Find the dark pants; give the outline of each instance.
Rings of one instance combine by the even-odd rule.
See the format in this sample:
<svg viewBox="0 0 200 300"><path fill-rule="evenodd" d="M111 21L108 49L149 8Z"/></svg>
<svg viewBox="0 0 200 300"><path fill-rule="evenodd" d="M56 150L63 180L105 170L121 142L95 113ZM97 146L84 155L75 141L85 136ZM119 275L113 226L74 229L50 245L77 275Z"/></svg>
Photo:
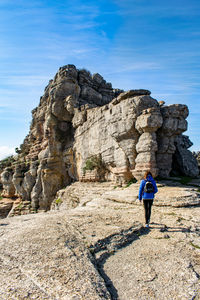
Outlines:
<svg viewBox="0 0 200 300"><path fill-rule="evenodd" d="M151 212L151 208L153 203L153 199L149 200L145 200L143 199L144 206L145 212L145 220L147 225L150 221Z"/></svg>

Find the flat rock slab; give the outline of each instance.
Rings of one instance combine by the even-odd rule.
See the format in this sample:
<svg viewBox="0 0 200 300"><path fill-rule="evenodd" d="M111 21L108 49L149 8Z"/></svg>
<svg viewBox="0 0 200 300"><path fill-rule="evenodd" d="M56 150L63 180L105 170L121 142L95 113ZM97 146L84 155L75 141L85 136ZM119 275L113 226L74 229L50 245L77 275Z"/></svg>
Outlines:
<svg viewBox="0 0 200 300"><path fill-rule="evenodd" d="M121 299L199 299L200 259L200 206L185 207L161 206L153 205L150 230L146 230L142 226L144 219L143 205L135 200L131 203L133 195L137 196L138 184L125 188L115 188L106 184L96 184L76 183L70 190L69 199L67 195L67 189L63 192L63 197L53 211L4 219L0 223L0 264L1 268L0 279L0 300L20 299ZM167 187L160 187L158 195L162 198L168 192ZM69 209L68 203L73 206L73 199L76 199L76 208ZM174 189L172 195L178 191Z"/></svg>
<svg viewBox="0 0 200 300"><path fill-rule="evenodd" d="M154 207L153 210L152 220L158 221L151 224L150 229L143 229L140 236L128 246L116 252L107 259L102 266L103 271L106 275L107 284L113 294L114 299L126 300L127 299L160 299L164 300L173 299L199 299L200 295L200 244L199 233L194 226L191 231L190 227L195 224L200 225L200 222L196 220L197 215L192 222L187 220L183 216L180 224L181 215L186 215L186 211L178 209L168 209L161 215L160 209ZM187 214L190 215L188 208ZM197 214L200 211L198 207ZM175 212L177 210L177 218Z"/></svg>
<svg viewBox="0 0 200 300"><path fill-rule="evenodd" d="M58 214L40 214L16 217L4 220L1 224L0 229L0 248L1 253L0 262L1 266L0 281L0 299L70 299L110 299L109 294L105 287L103 279L99 275L91 261L91 255L84 243L81 236L75 228L68 224L63 215Z"/></svg>
<svg viewBox="0 0 200 300"><path fill-rule="evenodd" d="M110 206L112 206L114 202L122 203L126 203L131 205L136 204L136 205L140 204L138 200L139 183L131 184L130 186L120 187L114 186L108 183L84 183L76 182L70 186L65 189L60 191L57 196L61 200L58 206L56 203L56 199L53 203L52 208L55 209L67 209L78 206L88 206L88 208L92 206L98 207L109 206L108 201L110 201ZM177 182L167 181L166 182L158 183L158 192L155 196L154 205L159 206L165 206L182 207L200 205L200 193L197 187L189 186L184 186Z"/></svg>
<svg viewBox="0 0 200 300"><path fill-rule="evenodd" d="M197 193L197 188L192 187L174 186L165 186L165 185L159 187L159 191L156 195L154 204L156 205L163 206L184 207L188 206L199 205L200 203L200 194L198 191Z"/></svg>

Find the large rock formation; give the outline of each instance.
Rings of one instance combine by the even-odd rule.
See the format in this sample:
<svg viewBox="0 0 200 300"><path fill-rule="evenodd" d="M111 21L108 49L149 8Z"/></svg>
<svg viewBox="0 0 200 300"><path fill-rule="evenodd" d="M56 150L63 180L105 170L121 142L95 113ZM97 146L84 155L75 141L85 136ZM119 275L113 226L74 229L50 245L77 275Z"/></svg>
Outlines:
<svg viewBox="0 0 200 300"><path fill-rule="evenodd" d="M133 178L140 179L146 170L150 170L154 176L159 175L163 177L169 176L172 168L174 158L180 172L189 176L197 176L199 172L196 161L187 149L182 134L187 128L188 109L186 105L175 105L165 106L163 101L159 102L151 97L148 90L131 90L127 92L117 89L113 89L111 84L106 82L100 74L91 75L87 70L77 70L74 65L68 65L59 69L54 79L49 82L37 108L32 111L33 117L29 133L18 151L18 158L11 167L2 173L3 193L7 197L12 197L13 193L24 201L29 201L33 210L48 210L57 191L74 181L94 181L111 180L120 184Z"/></svg>

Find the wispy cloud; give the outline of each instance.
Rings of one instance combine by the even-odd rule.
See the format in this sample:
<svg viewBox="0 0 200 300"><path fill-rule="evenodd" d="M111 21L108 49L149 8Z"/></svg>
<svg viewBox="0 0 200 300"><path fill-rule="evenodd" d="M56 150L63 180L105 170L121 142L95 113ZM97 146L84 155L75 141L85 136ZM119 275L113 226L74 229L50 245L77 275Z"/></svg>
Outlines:
<svg viewBox="0 0 200 300"><path fill-rule="evenodd" d="M191 16L200 14L199 8L199 4L197 2L191 1L191 4L187 1L181 0L176 0L176 5L173 0L168 0L168 2L164 2L157 0L148 1L144 0L122 0L124 1L119 0L115 0L115 2L120 8L119 13L126 16L131 15L132 17L136 16L140 16L144 17L146 16L157 15L158 18L162 18L164 16L168 17L171 16L186 16L190 15Z"/></svg>
<svg viewBox="0 0 200 300"><path fill-rule="evenodd" d="M136 71L155 70L160 69L161 66L155 62L144 62L140 61L142 62L138 62L132 63L134 62L128 63L126 62L121 64L120 68L116 66L109 73L109 71L105 74L114 74L127 72Z"/></svg>
<svg viewBox="0 0 200 300"><path fill-rule="evenodd" d="M73 24L72 27L74 30L79 30L83 31L82 30L94 28L99 26L100 24L96 22L85 22L81 24Z"/></svg>
<svg viewBox="0 0 200 300"><path fill-rule="evenodd" d="M0 146L0 160L1 160L11 155L14 155L15 153L15 149L13 147L5 146Z"/></svg>

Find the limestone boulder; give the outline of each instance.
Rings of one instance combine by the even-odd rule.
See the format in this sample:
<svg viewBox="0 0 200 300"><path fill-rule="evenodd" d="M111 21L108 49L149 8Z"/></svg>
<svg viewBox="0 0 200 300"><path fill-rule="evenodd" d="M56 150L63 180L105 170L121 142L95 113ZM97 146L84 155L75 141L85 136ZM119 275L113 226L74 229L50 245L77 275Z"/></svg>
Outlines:
<svg viewBox="0 0 200 300"><path fill-rule="evenodd" d="M101 85L104 80L103 77L98 73L96 73L92 75L93 82L93 86L94 86L98 89Z"/></svg>
<svg viewBox="0 0 200 300"><path fill-rule="evenodd" d="M159 128L160 128L163 122L162 116L160 112L160 111L157 110L153 108L154 109L148 109L143 111L141 115L137 118L136 124L136 128L139 132L141 134L144 132L154 132Z"/></svg>
<svg viewBox="0 0 200 300"><path fill-rule="evenodd" d="M192 152L193 156L196 158L198 165L200 171L200 151L196 151L198 152Z"/></svg>
<svg viewBox="0 0 200 300"><path fill-rule="evenodd" d="M23 188L26 192L26 198L25 200L31 201L31 192L36 182L37 174L38 163L36 162L32 162L30 167L29 171L28 171L24 174L23 187Z"/></svg>
<svg viewBox="0 0 200 300"><path fill-rule="evenodd" d="M163 120L160 111L157 107L154 107L143 110L142 113L137 118L135 126L139 133L141 134L137 144L136 149L138 154L135 160L136 163L135 170L132 171L133 176L137 179L143 178L145 172L150 171L155 178L158 174L158 169L156 165L156 158L155 154L158 148L157 145L156 133L157 129L161 127Z"/></svg>
<svg viewBox="0 0 200 300"><path fill-rule="evenodd" d="M17 165L14 172L12 180L16 191L16 195L21 198L24 199L28 198L27 197L26 191L23 186L24 174L27 170L26 166L24 165Z"/></svg>
<svg viewBox="0 0 200 300"><path fill-rule="evenodd" d="M185 131L187 130L187 121L185 120L187 117L189 113L188 107L185 105L179 104L175 104L173 105L165 106L161 107L161 111L163 118L163 124L162 129L168 136L168 134L171 136L175 134L180 134Z"/></svg>
<svg viewBox="0 0 200 300"><path fill-rule="evenodd" d="M92 87L93 85L92 74L90 73L91 72L85 69L81 69L80 71L79 69L78 75L78 79L80 86L88 86Z"/></svg>
<svg viewBox="0 0 200 300"><path fill-rule="evenodd" d="M86 110L81 111L81 112L77 109L76 108L75 113L72 121L73 123L73 127L76 128L82 125L87 119L87 114Z"/></svg>
<svg viewBox="0 0 200 300"><path fill-rule="evenodd" d="M167 152L165 153L157 153L156 158L157 164L159 168L159 176L163 178L167 178L172 170L172 154Z"/></svg>
<svg viewBox="0 0 200 300"><path fill-rule="evenodd" d="M136 150L138 153L147 152L156 152L158 148L156 138L156 134L154 133L145 132L145 133L141 135L136 146Z"/></svg>
<svg viewBox="0 0 200 300"><path fill-rule="evenodd" d="M84 86L81 91L81 98L86 100L86 101L94 103L98 105L101 105L102 99L102 95L100 93L96 91L92 88L88 86Z"/></svg>
<svg viewBox="0 0 200 300"><path fill-rule="evenodd" d="M13 182L13 169L11 168L6 168L1 174L1 181L3 185L3 187L2 196L6 198L11 198L15 196L15 188Z"/></svg>
<svg viewBox="0 0 200 300"><path fill-rule="evenodd" d="M137 89L139 90L131 90L124 92L120 93L120 94L117 98L119 102L122 100L133 97L138 96L148 95L148 97L151 93L150 91L142 89Z"/></svg>
<svg viewBox="0 0 200 300"><path fill-rule="evenodd" d="M193 155L191 151L189 151L186 147L188 146L188 142L185 143L186 138L184 138L181 136L175 139L177 140L175 142L176 146L176 150L173 159L178 171L182 174L187 175L185 176L195 177L199 175L198 163L196 159Z"/></svg>
<svg viewBox="0 0 200 300"><path fill-rule="evenodd" d="M163 134L161 135L157 135L158 139L158 151L160 154L163 153L169 153L173 154L175 152L176 148L174 144L174 136L166 136Z"/></svg>
<svg viewBox="0 0 200 300"><path fill-rule="evenodd" d="M186 119L189 113L188 107L186 105L178 104L166 106L161 106L161 113L163 118L163 122L162 127L158 129L157 136L158 145L157 158L157 162L159 170L158 174L162 177L170 176L169 175L172 170L172 157L176 150L175 139L179 136L185 131L187 130L187 123Z"/></svg>
<svg viewBox="0 0 200 300"><path fill-rule="evenodd" d="M165 119L163 123L163 128L162 128L164 132L166 132L170 135L179 134L187 130L187 121L185 120L180 120L176 118L175 119L170 117L166 119Z"/></svg>
<svg viewBox="0 0 200 300"><path fill-rule="evenodd" d="M74 103L77 104L77 100L79 96L80 92L80 88L77 82L76 81L72 82L71 83L71 78L69 83L67 80L62 81L59 85L58 83L55 90L54 86L52 90L53 92L52 96L50 93L50 97L52 104L52 114L61 120L66 121L71 121L73 115L70 113L72 113L70 105L69 104L71 103L67 103L69 105L66 105L66 99L68 97L70 97L70 99L74 99ZM68 98L67 102L69 102L69 98Z"/></svg>

